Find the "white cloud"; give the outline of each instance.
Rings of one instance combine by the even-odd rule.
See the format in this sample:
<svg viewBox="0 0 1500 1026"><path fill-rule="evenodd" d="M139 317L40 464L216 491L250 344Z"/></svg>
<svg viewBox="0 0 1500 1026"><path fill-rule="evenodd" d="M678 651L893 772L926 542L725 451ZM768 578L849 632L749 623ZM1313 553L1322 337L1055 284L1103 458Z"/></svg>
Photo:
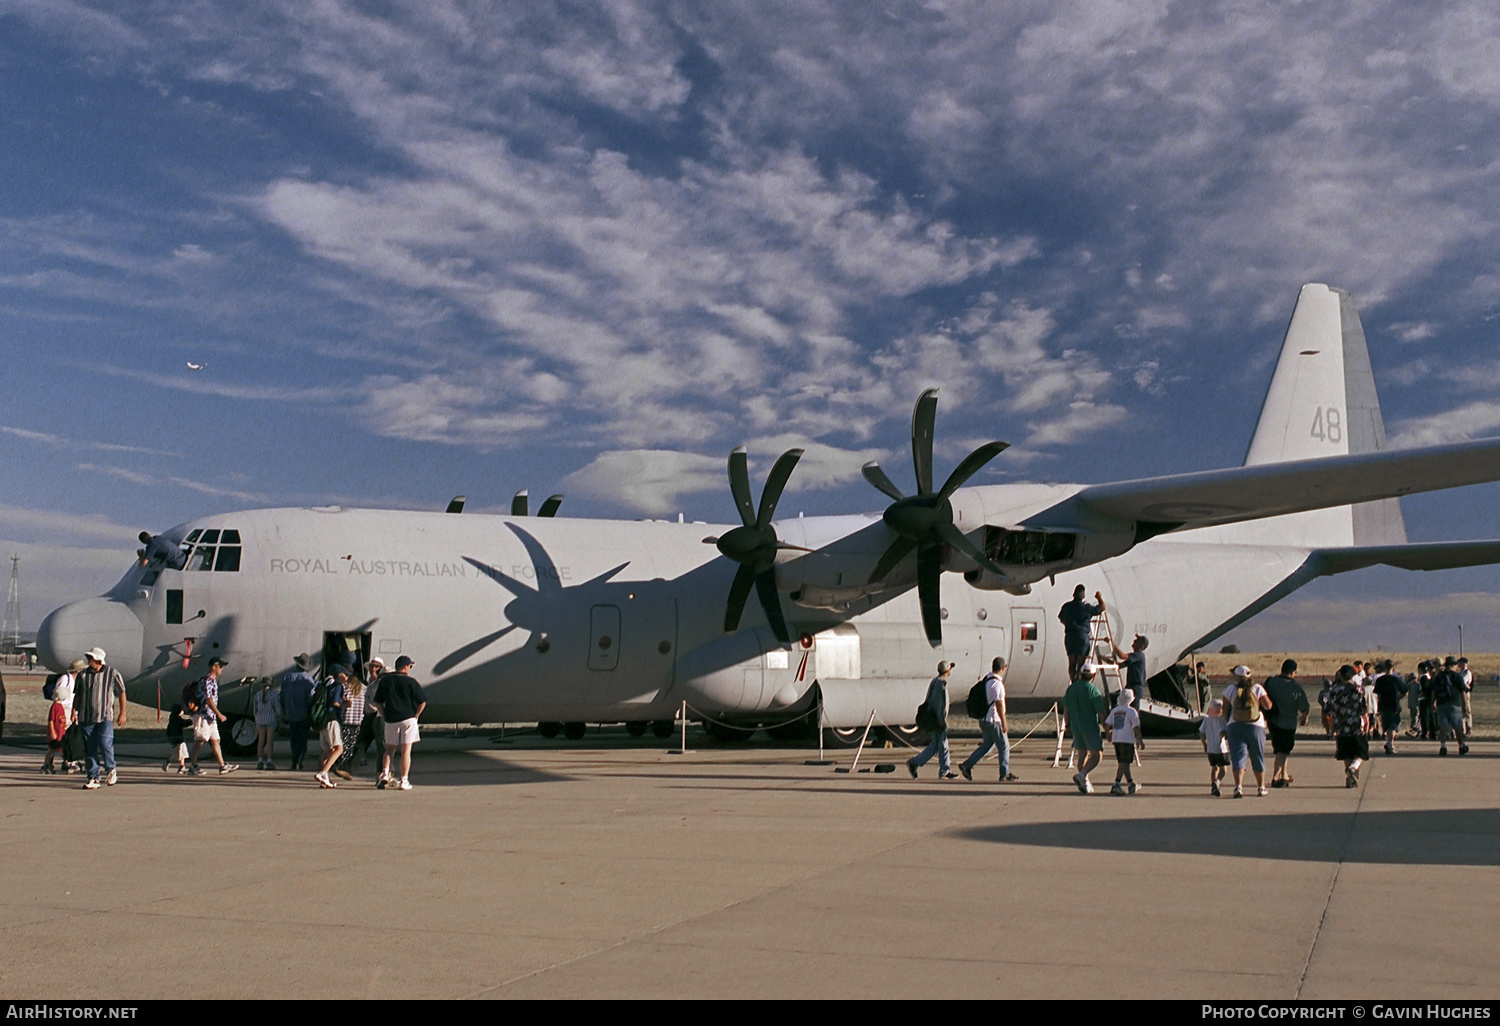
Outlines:
<svg viewBox="0 0 1500 1026"><path fill-rule="evenodd" d="M563 484L568 491L603 502L616 504L653 516L662 516L680 509L679 500L683 495L723 490L726 495L725 510L732 513L732 503L728 498L727 473L724 460L695 454L658 450L618 450L600 453L591 463L563 479Z"/></svg>
<svg viewBox="0 0 1500 1026"><path fill-rule="evenodd" d="M1500 402L1480 400L1432 414L1403 420L1395 425L1390 438L1391 448L1411 448L1451 443L1495 435L1500 429Z"/></svg>

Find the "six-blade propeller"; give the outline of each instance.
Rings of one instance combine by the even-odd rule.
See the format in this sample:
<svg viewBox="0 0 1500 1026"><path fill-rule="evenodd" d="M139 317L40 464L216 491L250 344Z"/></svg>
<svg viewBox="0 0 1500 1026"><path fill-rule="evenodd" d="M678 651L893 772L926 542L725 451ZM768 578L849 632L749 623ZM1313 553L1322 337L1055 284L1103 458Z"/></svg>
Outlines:
<svg viewBox="0 0 1500 1026"><path fill-rule="evenodd" d="M728 459L728 474L731 491L743 524L718 537L703 539L715 544L722 554L740 565L729 591L724 624L726 634L737 630L751 587L755 588L769 624L777 640L783 644L790 644L791 638L781 609L774 569L777 552L782 549L810 550L779 541L771 521L783 490L804 449L789 449L778 458L768 477L757 509L752 500L746 449L742 446L733 450Z"/></svg>
<svg viewBox="0 0 1500 1026"><path fill-rule="evenodd" d="M925 634L934 648L942 642L940 588L944 545L956 550L1004 580L1011 579L955 526L950 496L975 473L1009 445L1005 442L989 442L972 451L955 469L940 489L933 491L932 458L937 389L928 389L917 399L912 420L912 452L918 494L906 497L874 461L865 464L861 472L868 482L895 501L884 511L883 520L898 536L877 562L869 580L873 583L883 580L915 549L919 599Z"/></svg>

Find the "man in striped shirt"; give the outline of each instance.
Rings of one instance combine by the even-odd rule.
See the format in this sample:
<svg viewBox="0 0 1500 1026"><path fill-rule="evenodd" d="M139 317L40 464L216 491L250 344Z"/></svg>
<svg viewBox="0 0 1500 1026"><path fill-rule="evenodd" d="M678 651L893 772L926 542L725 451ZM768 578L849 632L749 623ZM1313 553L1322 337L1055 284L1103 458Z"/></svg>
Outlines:
<svg viewBox="0 0 1500 1026"><path fill-rule="evenodd" d="M98 789L101 785L101 767L106 774L105 783L111 786L118 782L113 746L114 726L126 723L126 705L123 679L119 672L104 663L106 652L97 646L86 653L87 667L75 676L72 721L79 724L84 734L88 757L87 766L88 780L82 785L84 789Z"/></svg>

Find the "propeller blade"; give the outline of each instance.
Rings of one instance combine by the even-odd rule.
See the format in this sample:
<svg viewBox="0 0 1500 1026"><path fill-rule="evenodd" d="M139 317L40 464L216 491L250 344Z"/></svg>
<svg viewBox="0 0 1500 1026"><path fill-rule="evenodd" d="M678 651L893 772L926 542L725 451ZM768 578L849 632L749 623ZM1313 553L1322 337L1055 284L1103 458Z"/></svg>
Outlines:
<svg viewBox="0 0 1500 1026"><path fill-rule="evenodd" d="M862 468L862 474L867 481L887 496L898 501L906 497L891 481L875 461L869 461Z"/></svg>
<svg viewBox="0 0 1500 1026"><path fill-rule="evenodd" d="M728 457L728 477L732 495L736 506L741 516L743 525L750 526L755 524L755 507L752 499L748 471L747 454L744 446L737 446Z"/></svg>
<svg viewBox="0 0 1500 1026"><path fill-rule="evenodd" d="M920 395L914 408L912 423L912 444L914 467L919 496L932 494L932 464L934 428L938 389L934 388L925 391Z"/></svg>
<svg viewBox="0 0 1500 1026"><path fill-rule="evenodd" d="M880 558L871 574L870 582L874 583L884 579L916 546L915 542L899 536Z"/></svg>
<svg viewBox="0 0 1500 1026"><path fill-rule="evenodd" d="M757 529L764 529L770 522L787 481L804 452L802 448L795 448L786 451L778 458L768 477L761 496L759 510L754 522Z"/></svg>
<svg viewBox="0 0 1500 1026"><path fill-rule="evenodd" d="M457 514L462 512L466 503L466 496L462 495L458 495L451 499L445 511L450 514Z"/></svg>
<svg viewBox="0 0 1500 1026"><path fill-rule="evenodd" d="M734 633L737 629L749 594L755 583L755 574L752 567L741 565L738 569L729 592L724 625L725 633Z"/></svg>
<svg viewBox="0 0 1500 1026"><path fill-rule="evenodd" d="M939 525L937 529L946 544L968 556L982 567L1007 582L1011 580L1007 572L989 559L980 548L976 545L952 523Z"/></svg>
<svg viewBox="0 0 1500 1026"><path fill-rule="evenodd" d="M554 517L564 498L564 494L554 494L545 500L539 510L538 517Z"/></svg>
<svg viewBox="0 0 1500 1026"><path fill-rule="evenodd" d="M511 516L524 517L529 515L528 489L520 489L513 497L511 505Z"/></svg>
<svg viewBox="0 0 1500 1026"><path fill-rule="evenodd" d="M782 612L779 595L777 591L774 569L767 569L755 577L756 588L764 611L774 635L781 644L789 645L792 640Z"/></svg>
<svg viewBox="0 0 1500 1026"><path fill-rule="evenodd" d="M803 546L796 545L788 542L778 541L775 547L779 550L791 550L810 553L817 550Z"/></svg>
<svg viewBox="0 0 1500 1026"><path fill-rule="evenodd" d="M980 446L966 457L952 473L938 493L945 498L949 497L976 472L997 455L1009 447L1009 443L994 441Z"/></svg>
<svg viewBox="0 0 1500 1026"><path fill-rule="evenodd" d="M942 645L940 586L941 572L941 546L924 546L918 550L918 591L924 630L931 646L936 648Z"/></svg>

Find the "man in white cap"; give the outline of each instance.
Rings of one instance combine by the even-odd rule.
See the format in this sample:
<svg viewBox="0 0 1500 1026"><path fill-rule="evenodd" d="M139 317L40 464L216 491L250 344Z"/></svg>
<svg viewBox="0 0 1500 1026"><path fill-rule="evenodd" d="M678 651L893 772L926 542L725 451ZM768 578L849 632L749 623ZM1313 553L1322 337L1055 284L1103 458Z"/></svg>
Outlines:
<svg viewBox="0 0 1500 1026"><path fill-rule="evenodd" d="M1072 778L1080 793L1093 794L1093 787L1088 775L1100 762L1103 742L1100 725L1107 708L1105 700L1092 681L1098 670L1097 665L1089 659L1081 664L1078 678L1073 681L1065 693L1062 704L1067 726L1072 736L1072 748L1078 753L1079 771Z"/></svg>
<svg viewBox="0 0 1500 1026"><path fill-rule="evenodd" d="M931 741L921 753L907 761L907 767L913 779L917 778L919 768L927 763L935 754L939 758L939 779L953 779L958 776L950 769L950 749L948 741L947 720L949 705L947 690L947 679L955 665L951 661L940 661L937 668L937 674L930 683L923 706L933 725Z"/></svg>
<svg viewBox="0 0 1500 1026"><path fill-rule="evenodd" d="M83 730L87 751L87 779L82 788L95 790L101 786L101 765L104 775L104 783L111 786L118 782L113 746L113 729L126 723L126 705L124 683L120 673L105 663L106 652L97 646L84 654L88 665L75 677L72 719Z"/></svg>

